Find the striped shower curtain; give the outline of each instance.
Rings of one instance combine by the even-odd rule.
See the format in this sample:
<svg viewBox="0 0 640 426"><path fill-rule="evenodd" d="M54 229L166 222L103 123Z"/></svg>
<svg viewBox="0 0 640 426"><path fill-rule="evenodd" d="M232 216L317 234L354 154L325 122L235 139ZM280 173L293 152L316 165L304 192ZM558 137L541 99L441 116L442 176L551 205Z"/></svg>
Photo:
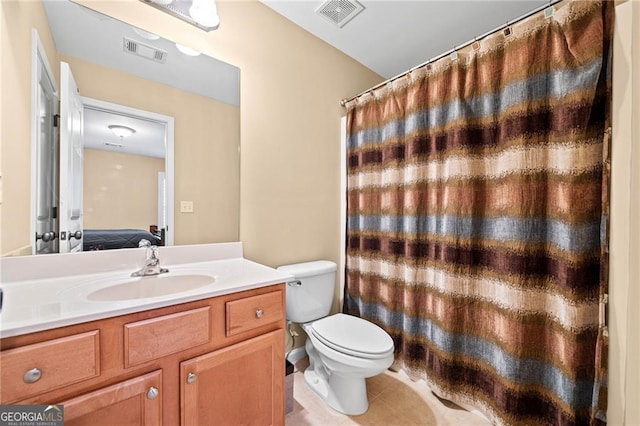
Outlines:
<svg viewBox="0 0 640 426"><path fill-rule="evenodd" d="M422 378L441 396L477 407L497 425L548 425L605 424L607 331L604 324L607 283L608 152L609 148L610 49L613 15L612 2L576 1L557 6L551 17L541 13L472 45L452 57L445 57L348 103L347 263L344 311L373 321L389 332L396 344L396 368L402 368L415 378Z"/></svg>

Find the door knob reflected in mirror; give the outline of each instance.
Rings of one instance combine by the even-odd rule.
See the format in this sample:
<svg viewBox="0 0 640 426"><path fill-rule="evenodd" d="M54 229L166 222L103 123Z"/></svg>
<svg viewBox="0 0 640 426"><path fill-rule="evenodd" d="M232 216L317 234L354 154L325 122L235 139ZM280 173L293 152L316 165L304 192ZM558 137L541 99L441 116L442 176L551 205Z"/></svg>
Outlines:
<svg viewBox="0 0 640 426"><path fill-rule="evenodd" d="M46 232L41 234L36 233L36 241L38 240L42 240L43 242L47 242L55 240L57 238L57 234L55 232L51 231L50 232Z"/></svg>
<svg viewBox="0 0 640 426"><path fill-rule="evenodd" d="M69 240L73 238L77 239L81 239L82 237L82 233L81 231L77 231L75 232L69 232Z"/></svg>

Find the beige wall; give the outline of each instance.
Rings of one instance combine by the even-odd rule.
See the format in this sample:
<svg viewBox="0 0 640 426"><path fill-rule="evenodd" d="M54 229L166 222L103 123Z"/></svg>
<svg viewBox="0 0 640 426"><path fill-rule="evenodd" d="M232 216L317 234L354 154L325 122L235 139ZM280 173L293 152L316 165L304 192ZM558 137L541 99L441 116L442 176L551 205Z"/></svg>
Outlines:
<svg viewBox="0 0 640 426"><path fill-rule="evenodd" d="M175 217L174 230L174 243L179 245L213 242L235 241L239 240L239 178L240 113L239 108L157 83L64 55L59 55L61 60L69 63L82 95L88 97L175 117L174 165L175 185L174 210ZM180 213L179 204L181 200L194 202L194 213Z"/></svg>
<svg viewBox="0 0 640 426"><path fill-rule="evenodd" d="M42 5L38 2L26 2L0 1L0 64L2 69L0 83L0 103L2 113L0 123L0 192L1 196L0 213L0 253L5 254L13 252L31 254L30 237L31 149L31 83L32 27L37 29L50 63L57 63L57 55ZM58 79L57 70L53 70L56 79Z"/></svg>
<svg viewBox="0 0 640 426"><path fill-rule="evenodd" d="M158 173L165 170L165 159L135 155L131 155L101 150L84 148L84 178L83 183L84 197L84 229L125 229L130 228L148 230L150 225L157 224L158 210Z"/></svg>
<svg viewBox="0 0 640 426"><path fill-rule="evenodd" d="M608 420L610 425L640 425L640 334L638 330L640 323L640 221L640 99L640 1L629 1L616 6L616 25L614 41L612 172L610 244L610 290L609 323L610 338Z"/></svg>

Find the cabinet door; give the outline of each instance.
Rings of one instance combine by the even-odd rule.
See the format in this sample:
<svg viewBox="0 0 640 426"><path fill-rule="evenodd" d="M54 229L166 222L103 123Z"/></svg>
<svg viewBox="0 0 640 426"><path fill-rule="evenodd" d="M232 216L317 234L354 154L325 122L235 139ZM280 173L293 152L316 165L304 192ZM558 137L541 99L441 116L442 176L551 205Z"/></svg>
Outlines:
<svg viewBox="0 0 640 426"><path fill-rule="evenodd" d="M63 402L64 408L64 426L78 426L82 425L93 426L103 425L107 426L116 425L120 426L139 425L161 425L162 411L162 399L160 393L162 378L161 369L148 374L127 380L111 386L91 392Z"/></svg>
<svg viewBox="0 0 640 426"><path fill-rule="evenodd" d="M284 330L277 330L181 363L180 369L181 411L181 422L182 426L207 425L284 425Z"/></svg>

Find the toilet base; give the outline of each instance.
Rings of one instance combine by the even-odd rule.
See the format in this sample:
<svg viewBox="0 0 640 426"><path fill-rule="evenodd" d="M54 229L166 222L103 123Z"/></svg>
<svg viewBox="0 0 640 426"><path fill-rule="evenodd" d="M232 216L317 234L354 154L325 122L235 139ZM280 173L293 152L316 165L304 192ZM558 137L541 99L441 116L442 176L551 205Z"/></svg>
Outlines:
<svg viewBox="0 0 640 426"><path fill-rule="evenodd" d="M329 376L328 381L324 378L319 376L313 369L309 368L304 373L305 380L309 387L317 394L333 409L345 415L359 415L365 413L368 409L368 402L366 388L366 382L364 378L343 377L333 374Z"/></svg>
<svg viewBox="0 0 640 426"><path fill-rule="evenodd" d="M309 387L327 403L333 409L343 414L350 415L359 415L365 413L368 408L368 403L366 387L366 382L364 377L343 376L339 375L334 372L329 372L318 358L319 354L312 344L310 339L308 339L305 348L309 356L310 365L304 372L305 380Z"/></svg>

